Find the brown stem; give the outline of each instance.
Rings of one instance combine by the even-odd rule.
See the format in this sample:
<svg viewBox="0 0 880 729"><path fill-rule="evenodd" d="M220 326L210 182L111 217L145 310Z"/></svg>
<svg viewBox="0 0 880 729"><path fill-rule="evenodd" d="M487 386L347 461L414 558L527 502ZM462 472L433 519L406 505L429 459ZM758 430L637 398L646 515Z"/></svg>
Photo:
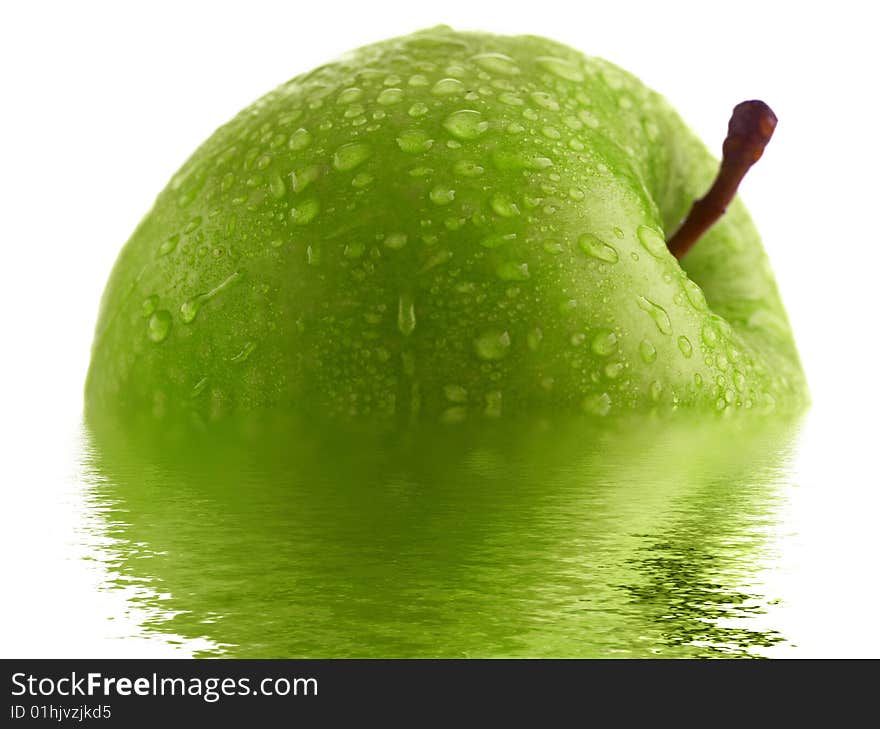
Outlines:
<svg viewBox="0 0 880 729"><path fill-rule="evenodd" d="M751 166L760 158L776 127L777 119L770 107L761 100L743 101L735 107L729 122L728 134L723 144L723 153L719 172L712 186L705 196L695 201L681 226L668 242L669 250L680 260L700 238L723 214L735 195L741 181Z"/></svg>

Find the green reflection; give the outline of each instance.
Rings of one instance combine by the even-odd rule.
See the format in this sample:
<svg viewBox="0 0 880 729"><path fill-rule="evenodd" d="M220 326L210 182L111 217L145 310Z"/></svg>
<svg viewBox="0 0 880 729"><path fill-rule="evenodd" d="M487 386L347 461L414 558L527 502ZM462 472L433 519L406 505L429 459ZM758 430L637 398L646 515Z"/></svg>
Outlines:
<svg viewBox="0 0 880 729"><path fill-rule="evenodd" d="M785 638L761 625L760 617L771 598L752 585L766 556L766 536L774 522L775 484L784 465L794 426L781 423L745 424L684 420L515 425L476 429L459 426L409 432L404 438L353 431L327 433L288 424L227 423L222 431L135 433L92 422L88 457L95 494L123 583L135 580L152 588L138 600L155 609L148 629L189 638L207 638L218 648L203 653L241 657L538 657L751 655Z"/></svg>

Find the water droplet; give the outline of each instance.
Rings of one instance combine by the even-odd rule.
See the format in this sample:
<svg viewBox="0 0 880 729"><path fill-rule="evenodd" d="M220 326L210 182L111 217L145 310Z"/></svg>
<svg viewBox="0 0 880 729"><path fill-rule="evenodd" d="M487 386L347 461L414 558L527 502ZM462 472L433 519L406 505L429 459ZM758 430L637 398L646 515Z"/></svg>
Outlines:
<svg viewBox="0 0 880 729"><path fill-rule="evenodd" d="M644 225L640 225L637 230L637 235L643 247L654 257L660 258L666 255L670 255L666 242L661 233L651 227Z"/></svg>
<svg viewBox="0 0 880 729"><path fill-rule="evenodd" d="M416 326L416 316L413 297L407 293L399 295L398 306L398 330L405 336L411 335Z"/></svg>
<svg viewBox="0 0 880 729"><path fill-rule="evenodd" d="M508 234L498 234L487 237L481 241L480 245L486 248L493 249L499 247L516 239L516 233L510 233Z"/></svg>
<svg viewBox="0 0 880 729"><path fill-rule="evenodd" d="M621 362L613 362L607 364L604 369L605 376L611 379L615 379L625 370L625 365Z"/></svg>
<svg viewBox="0 0 880 729"><path fill-rule="evenodd" d="M360 104L353 104L347 108L344 113L344 117L348 119L355 119L352 123L355 127L367 122L366 119L361 118L366 110L364 106Z"/></svg>
<svg viewBox="0 0 880 729"><path fill-rule="evenodd" d="M182 321L187 324L193 322L203 305L218 294L235 281L242 275L238 272L234 272L208 292L198 294L188 299L181 304L180 311Z"/></svg>
<svg viewBox="0 0 880 729"><path fill-rule="evenodd" d="M489 72L504 75L514 75L519 73L520 71L513 59L506 55L499 53L484 53L473 56L472 60L480 67Z"/></svg>
<svg viewBox="0 0 880 729"><path fill-rule="evenodd" d="M408 83L409 86L418 87L423 87L429 85L429 81L427 77L421 74L415 74L409 78Z"/></svg>
<svg viewBox="0 0 880 729"><path fill-rule="evenodd" d="M612 403L611 399L608 393L603 393L586 397L582 402L582 408L586 413L602 417L606 416L610 412Z"/></svg>
<svg viewBox="0 0 880 729"><path fill-rule="evenodd" d="M542 108L554 111L559 111L559 105L555 98L551 94L540 91L535 91L530 94L530 97L535 104Z"/></svg>
<svg viewBox="0 0 880 729"><path fill-rule="evenodd" d="M446 399L452 402L461 403L467 402L468 398L468 394L466 389L458 385L446 385L444 388L444 392Z"/></svg>
<svg viewBox="0 0 880 729"><path fill-rule="evenodd" d="M410 129L402 132L396 139L399 148L404 152L412 154L420 153L426 151L432 147L434 141L425 131L418 129Z"/></svg>
<svg viewBox="0 0 880 729"><path fill-rule="evenodd" d="M273 175L270 179L269 186L271 194L277 199L282 199L286 193L286 188L285 183L282 177L278 175Z"/></svg>
<svg viewBox="0 0 880 729"><path fill-rule="evenodd" d="M718 332L712 324L707 322L702 328L701 333L701 338L703 342L708 348L713 349L717 346L719 339Z"/></svg>
<svg viewBox="0 0 880 729"><path fill-rule="evenodd" d="M559 77L570 81L579 82L584 80L583 74L577 65L573 62L555 57L545 56L537 57L536 61L541 67Z"/></svg>
<svg viewBox="0 0 880 729"><path fill-rule="evenodd" d="M570 342L572 346L578 347L582 345L586 339L586 335L583 333L574 333L570 338Z"/></svg>
<svg viewBox="0 0 880 729"><path fill-rule="evenodd" d="M667 312L663 307L640 295L637 299L638 307L649 314L660 332L667 335L671 333L672 329L671 322Z"/></svg>
<svg viewBox="0 0 880 729"><path fill-rule="evenodd" d="M315 198L311 198L300 203L290 209L290 219L293 224L298 225L305 225L312 221L318 214L320 210L320 202Z"/></svg>
<svg viewBox="0 0 880 729"><path fill-rule="evenodd" d="M445 78L436 82L430 92L435 95L442 96L458 95L464 93L464 86L461 81L453 78Z"/></svg>
<svg viewBox="0 0 880 729"><path fill-rule="evenodd" d="M247 360L257 347L256 343L252 341L248 341L239 352L230 359L231 362L238 363Z"/></svg>
<svg viewBox="0 0 880 729"><path fill-rule="evenodd" d="M695 309L699 311L705 311L707 308L707 303L703 293L699 286L690 279L685 277L682 282L683 288L688 299Z"/></svg>
<svg viewBox="0 0 880 729"><path fill-rule="evenodd" d="M529 169L538 170L542 170L547 169L553 166L553 162L550 158L537 156L531 158L526 161L526 165Z"/></svg>
<svg viewBox="0 0 880 729"><path fill-rule="evenodd" d="M209 383L209 379L207 377L203 377L193 386L190 397L194 398L198 397L207 387Z"/></svg>
<svg viewBox="0 0 880 729"><path fill-rule="evenodd" d="M311 183L318 179L320 172L319 168L315 165L311 165L298 170L291 171L288 175L291 181L291 187L294 193L299 193L306 189Z"/></svg>
<svg viewBox="0 0 880 729"><path fill-rule="evenodd" d="M491 206L494 212L500 216L505 217L513 217L519 215L519 209L515 203L510 200L507 196L501 193L495 193L491 200Z"/></svg>
<svg viewBox="0 0 880 729"><path fill-rule="evenodd" d="M484 173L484 168L481 166L469 160L458 160L453 167L453 172L457 175L470 178L479 176Z"/></svg>
<svg viewBox="0 0 880 729"><path fill-rule="evenodd" d="M508 355L511 347L511 339L508 331L490 330L477 337L473 342L476 355L481 359L490 361L502 359Z"/></svg>
<svg viewBox="0 0 880 729"><path fill-rule="evenodd" d="M356 188L361 189L366 187L373 182L374 178L371 174L365 172L361 172L356 175L352 178L352 185Z"/></svg>
<svg viewBox="0 0 880 729"><path fill-rule="evenodd" d="M154 294L146 298L142 303L142 314L144 318L151 316L156 310L158 305L159 299L158 295Z"/></svg>
<svg viewBox="0 0 880 729"><path fill-rule="evenodd" d="M525 263L503 262L496 269L496 273L499 278L506 281L526 281L529 277L529 272L528 265Z"/></svg>
<svg viewBox="0 0 880 729"><path fill-rule="evenodd" d="M393 105L401 102L404 97L404 93L402 89L398 88L387 88L379 94L376 100L380 105Z"/></svg>
<svg viewBox="0 0 880 729"><path fill-rule="evenodd" d="M362 89L352 87L342 91L337 98L337 103L342 104L350 104L356 101L362 97L363 93Z"/></svg>
<svg viewBox="0 0 880 729"><path fill-rule="evenodd" d="M591 344L591 350L596 354L600 356L608 356L612 354L617 350L618 344L618 337L612 330L606 329L599 329L593 337Z"/></svg>
<svg viewBox="0 0 880 729"><path fill-rule="evenodd" d="M309 146L312 142L313 138L310 132L304 128L299 128L291 135L288 144L288 148L293 151L299 151Z"/></svg>
<svg viewBox="0 0 880 729"><path fill-rule="evenodd" d="M429 197L432 202L437 205L444 206L453 202L455 195L455 190L449 188L442 185L437 185L429 192Z"/></svg>
<svg viewBox="0 0 880 729"><path fill-rule="evenodd" d="M345 244L343 251L344 257L351 260L356 260L362 257L365 251L365 245L360 242Z"/></svg>
<svg viewBox="0 0 880 729"><path fill-rule="evenodd" d="M663 388L662 384L658 381L654 380L650 387L650 395L651 399L655 402L659 401L662 394Z"/></svg>
<svg viewBox="0 0 880 729"><path fill-rule="evenodd" d="M455 406L445 409L441 416L441 422L445 424L455 424L463 422L467 417L467 408L460 406Z"/></svg>
<svg viewBox="0 0 880 729"><path fill-rule="evenodd" d="M657 351L653 344L647 340L642 340L639 347L639 352L642 359L646 364L650 364L657 360Z"/></svg>
<svg viewBox="0 0 880 729"><path fill-rule="evenodd" d="M157 249L157 256L161 257L173 252L176 248L180 240L180 234L174 234L164 241Z"/></svg>
<svg viewBox="0 0 880 729"><path fill-rule="evenodd" d="M463 140L470 140L475 139L485 132L489 128L489 123L483 119L480 112L472 110L465 109L454 112L446 118L443 126L454 136Z"/></svg>
<svg viewBox="0 0 880 729"><path fill-rule="evenodd" d="M423 273L450 260L453 254L449 250L443 249L431 255L419 270L419 273Z"/></svg>
<svg viewBox="0 0 880 729"><path fill-rule="evenodd" d="M578 244L582 251L588 255L599 260L610 263L615 263L620 259L616 249L596 236L588 233L581 236L578 240Z"/></svg>
<svg viewBox="0 0 880 729"><path fill-rule="evenodd" d="M525 103L523 99L515 94L510 92L504 92L498 95L498 99L500 102L510 106L521 106Z"/></svg>
<svg viewBox="0 0 880 729"><path fill-rule="evenodd" d="M557 241L549 240L544 242L542 246L544 250L548 253L552 255L558 255L565 251L565 246L561 243Z"/></svg>
<svg viewBox="0 0 880 729"><path fill-rule="evenodd" d="M429 112L429 108L426 104L421 102L417 102L410 107L408 111L408 115L412 117L419 117L424 115Z"/></svg>
<svg viewBox="0 0 880 729"><path fill-rule="evenodd" d="M367 144L359 142L356 142L343 145L336 150L333 157L333 165L335 169L342 171L347 171L353 169L361 164L371 156L372 152L371 147Z"/></svg>
<svg viewBox="0 0 880 729"><path fill-rule="evenodd" d="M407 244L408 237L405 233L392 233L385 236L384 241L385 246L394 250L400 250Z"/></svg>
<svg viewBox="0 0 880 729"><path fill-rule="evenodd" d="M171 315L168 311L163 309L154 312L150 317L148 324L148 336L150 340L156 343L160 343L166 339L171 329L172 323L172 319Z"/></svg>
<svg viewBox="0 0 880 729"><path fill-rule="evenodd" d="M693 348L691 343L687 337L682 335L678 339L678 346L683 355L687 358L691 357L693 353Z"/></svg>

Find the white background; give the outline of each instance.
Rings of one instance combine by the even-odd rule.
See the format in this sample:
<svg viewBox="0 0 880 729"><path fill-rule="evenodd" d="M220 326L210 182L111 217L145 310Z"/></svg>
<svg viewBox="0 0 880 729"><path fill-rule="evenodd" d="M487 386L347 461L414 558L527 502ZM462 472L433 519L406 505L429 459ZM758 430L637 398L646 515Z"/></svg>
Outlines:
<svg viewBox="0 0 880 729"><path fill-rule="evenodd" d="M779 617L807 655L880 655L874 624L878 503L874 449L877 442L880 230L877 73L880 63L870 3L642 2L465 1L250 2L234 3L4 3L0 12L0 358L0 525L3 531L0 655L146 655L170 650L145 638L113 639L137 632L120 596L99 592L101 569L77 559L86 512L76 475L77 419L99 297L118 250L176 168L211 131L266 90L353 47L443 22L461 28L545 35L620 64L666 95L710 146L720 147L731 106L744 98L765 98L781 118L774 141L742 189L773 262L807 370L814 401L794 470L799 492L779 530L782 557L775 576L790 598Z"/></svg>

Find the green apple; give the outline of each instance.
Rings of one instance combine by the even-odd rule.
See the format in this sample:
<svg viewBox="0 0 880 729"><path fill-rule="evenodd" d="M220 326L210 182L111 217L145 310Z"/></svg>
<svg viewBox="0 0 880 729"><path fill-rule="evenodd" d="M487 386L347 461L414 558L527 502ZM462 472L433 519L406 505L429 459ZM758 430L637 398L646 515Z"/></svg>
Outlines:
<svg viewBox="0 0 880 729"><path fill-rule="evenodd" d="M717 161L661 97L612 64L543 38L501 36L436 28L362 48L289 82L259 100L213 134L176 174L122 250L103 297L86 388L87 411L164 418L182 410L209 421L233 413L273 410L320 418L458 422L545 412L585 412L593 415L685 409L728 413L796 410L807 400L805 382L786 315L757 232L739 200L680 262L665 243L717 173Z"/></svg>

